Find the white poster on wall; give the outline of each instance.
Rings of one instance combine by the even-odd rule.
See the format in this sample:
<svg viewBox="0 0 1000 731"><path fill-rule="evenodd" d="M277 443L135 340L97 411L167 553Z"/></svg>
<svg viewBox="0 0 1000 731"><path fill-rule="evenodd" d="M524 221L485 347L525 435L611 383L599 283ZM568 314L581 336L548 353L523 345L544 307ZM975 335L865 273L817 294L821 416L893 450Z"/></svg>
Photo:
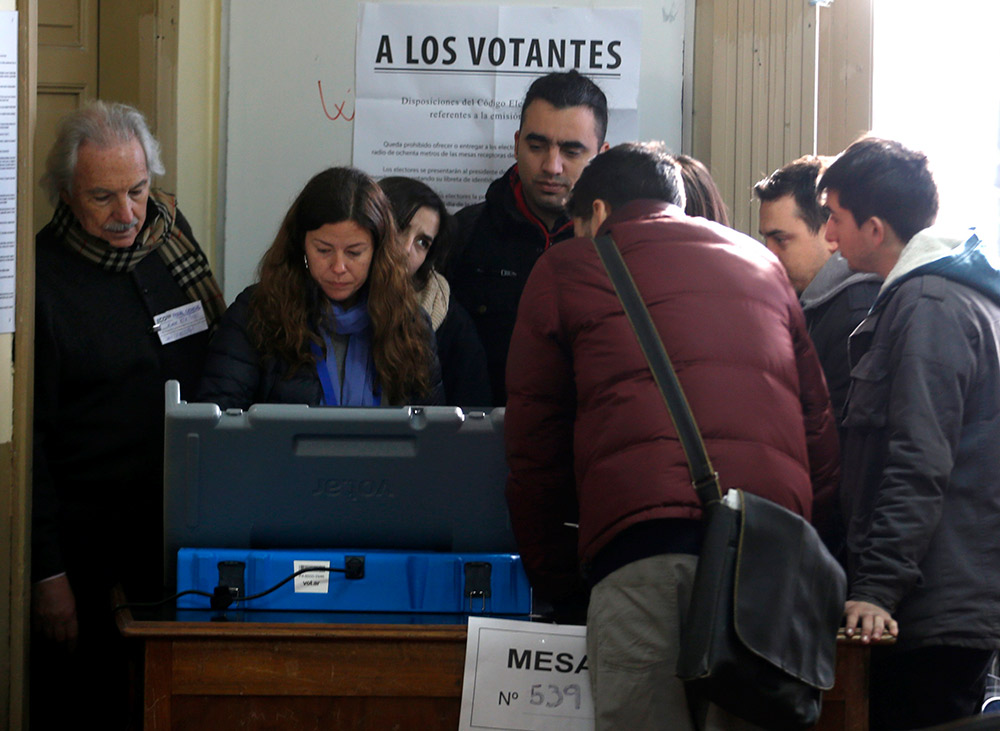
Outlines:
<svg viewBox="0 0 1000 731"><path fill-rule="evenodd" d="M0 333L10 333L15 331L14 307L15 303L17 198L18 44L18 15L16 11L2 11L0 15Z"/></svg>
<svg viewBox="0 0 1000 731"><path fill-rule="evenodd" d="M613 143L638 137L640 10L617 9L364 3L360 7L356 55L356 110L353 144L353 164L378 178L396 174L421 179L436 189L452 210L481 200L488 184L513 162L513 137L519 126L522 100L531 81L550 72L576 69L596 82L607 95L609 106L608 140Z"/></svg>

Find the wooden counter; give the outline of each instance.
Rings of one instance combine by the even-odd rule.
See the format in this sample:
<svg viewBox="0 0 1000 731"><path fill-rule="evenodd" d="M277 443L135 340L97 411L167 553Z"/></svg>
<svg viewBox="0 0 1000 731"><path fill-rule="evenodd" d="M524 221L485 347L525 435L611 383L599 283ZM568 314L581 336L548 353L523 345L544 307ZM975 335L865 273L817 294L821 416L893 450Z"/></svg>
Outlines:
<svg viewBox="0 0 1000 731"><path fill-rule="evenodd" d="M152 621L136 620L128 610L121 610L117 619L123 635L145 643L144 727L149 731L173 729L287 729L426 730L456 730L459 720L467 634L465 625L372 624ZM836 687L826 694L819 729L862 731L867 728L868 647L842 639L838 643Z"/></svg>

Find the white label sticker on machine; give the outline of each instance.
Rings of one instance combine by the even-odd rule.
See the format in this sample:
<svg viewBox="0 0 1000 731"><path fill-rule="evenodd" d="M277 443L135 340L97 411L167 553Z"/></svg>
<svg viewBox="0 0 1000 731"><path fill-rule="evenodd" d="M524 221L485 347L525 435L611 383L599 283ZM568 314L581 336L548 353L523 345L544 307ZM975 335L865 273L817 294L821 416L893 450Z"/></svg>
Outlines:
<svg viewBox="0 0 1000 731"><path fill-rule="evenodd" d="M325 594L329 592L329 572L325 571L304 572L294 578L294 593L320 593ZM293 560L294 572L311 567L330 567L330 561L316 560Z"/></svg>
<svg viewBox="0 0 1000 731"><path fill-rule="evenodd" d="M510 730L525 731L593 731L594 715L586 653L586 627L573 625L558 625L470 616L463 687L460 731Z"/></svg>

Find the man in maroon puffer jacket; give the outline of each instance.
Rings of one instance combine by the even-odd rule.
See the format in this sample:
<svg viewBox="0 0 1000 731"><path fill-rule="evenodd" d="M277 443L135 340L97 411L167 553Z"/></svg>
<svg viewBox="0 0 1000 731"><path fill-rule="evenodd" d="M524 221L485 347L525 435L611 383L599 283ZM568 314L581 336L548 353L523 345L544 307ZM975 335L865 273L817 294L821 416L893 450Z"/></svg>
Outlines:
<svg viewBox="0 0 1000 731"><path fill-rule="evenodd" d="M577 236L543 253L530 276L520 303L507 366L508 399L505 428L510 475L507 492L512 521L526 569L538 597L558 602L592 587L587 620L589 662L598 728L690 728L692 721L681 682L674 677L681 612L687 607L701 539L701 512L684 455L664 402L589 236L609 232L624 256L677 372L724 490L736 486L768 498L824 526L832 521L839 467L837 434L824 379L797 300L779 261L757 242L721 225L685 216L683 185L674 159L655 145L625 144L595 157L583 172L568 203ZM732 721L712 706L707 727Z"/></svg>

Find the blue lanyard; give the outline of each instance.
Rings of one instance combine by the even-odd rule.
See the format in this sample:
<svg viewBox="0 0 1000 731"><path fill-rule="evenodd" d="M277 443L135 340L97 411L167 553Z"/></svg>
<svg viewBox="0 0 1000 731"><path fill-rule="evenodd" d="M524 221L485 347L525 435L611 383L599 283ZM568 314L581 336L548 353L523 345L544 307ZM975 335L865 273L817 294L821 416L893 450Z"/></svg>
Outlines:
<svg viewBox="0 0 1000 731"><path fill-rule="evenodd" d="M322 351L316 343L310 341L310 348L316 357L317 361L316 365L317 373L323 392L323 405L335 406L339 406L339 400L337 392L330 377L328 365Z"/></svg>
<svg viewBox="0 0 1000 731"><path fill-rule="evenodd" d="M340 405L339 395L330 376L329 364L322 351L316 343L310 341L310 348L317 360L316 369L323 393L323 405L336 406ZM381 406L381 388L375 388L373 392L373 406ZM327 338L327 357L332 353L332 342Z"/></svg>

